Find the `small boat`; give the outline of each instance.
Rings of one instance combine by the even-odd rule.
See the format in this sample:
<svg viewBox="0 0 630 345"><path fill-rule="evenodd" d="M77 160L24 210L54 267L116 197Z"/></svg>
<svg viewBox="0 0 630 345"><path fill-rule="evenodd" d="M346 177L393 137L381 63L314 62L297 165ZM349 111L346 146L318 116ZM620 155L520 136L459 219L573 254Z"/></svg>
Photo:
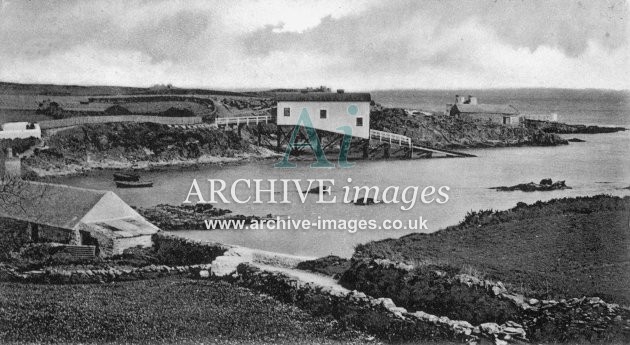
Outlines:
<svg viewBox="0 0 630 345"><path fill-rule="evenodd" d="M151 187L153 186L153 182L151 181L115 181L117 188L144 188Z"/></svg>
<svg viewBox="0 0 630 345"><path fill-rule="evenodd" d="M139 181L140 176L138 174L132 173L114 173L113 176L115 181Z"/></svg>

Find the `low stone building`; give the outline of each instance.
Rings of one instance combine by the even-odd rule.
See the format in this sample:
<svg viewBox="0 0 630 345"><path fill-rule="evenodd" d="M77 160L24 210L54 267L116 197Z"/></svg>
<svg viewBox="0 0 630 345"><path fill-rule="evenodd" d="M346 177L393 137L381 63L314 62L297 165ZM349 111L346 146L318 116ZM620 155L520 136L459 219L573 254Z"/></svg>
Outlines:
<svg viewBox="0 0 630 345"><path fill-rule="evenodd" d="M524 120L518 109L511 105L505 104L479 104L477 98L472 96L464 97L456 96L456 104L447 104L447 114L449 115L463 117L461 118L484 120L502 124L508 126L520 126Z"/></svg>
<svg viewBox="0 0 630 345"><path fill-rule="evenodd" d="M0 125L0 139L24 139L32 137L41 139L41 130L39 124L35 123L23 122L10 122Z"/></svg>
<svg viewBox="0 0 630 345"><path fill-rule="evenodd" d="M99 256L108 256L120 254L126 249L137 246L148 247L152 246L152 237L159 229L147 221L113 192L72 187L63 185L33 182L17 181L10 188L14 191L2 200L0 206L0 217L19 221L34 241L45 242L54 242L75 245L94 245Z"/></svg>

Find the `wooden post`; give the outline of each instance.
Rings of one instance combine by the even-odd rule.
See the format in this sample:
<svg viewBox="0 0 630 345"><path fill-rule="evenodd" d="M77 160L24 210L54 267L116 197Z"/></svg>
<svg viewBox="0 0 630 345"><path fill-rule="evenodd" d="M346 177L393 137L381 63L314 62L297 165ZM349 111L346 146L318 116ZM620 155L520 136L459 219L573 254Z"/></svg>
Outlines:
<svg viewBox="0 0 630 345"><path fill-rule="evenodd" d="M261 146L262 128L262 123L258 123L257 125L258 133L257 142L258 140L258 146Z"/></svg>
<svg viewBox="0 0 630 345"><path fill-rule="evenodd" d="M364 139L363 142L363 159L367 160L369 157L369 144L370 140L368 139Z"/></svg>
<svg viewBox="0 0 630 345"><path fill-rule="evenodd" d="M283 134L280 125L277 125L277 144L276 148L277 152L280 152L281 150L281 143Z"/></svg>
<svg viewBox="0 0 630 345"><path fill-rule="evenodd" d="M389 143L385 143L384 146L384 158L390 158L390 145Z"/></svg>

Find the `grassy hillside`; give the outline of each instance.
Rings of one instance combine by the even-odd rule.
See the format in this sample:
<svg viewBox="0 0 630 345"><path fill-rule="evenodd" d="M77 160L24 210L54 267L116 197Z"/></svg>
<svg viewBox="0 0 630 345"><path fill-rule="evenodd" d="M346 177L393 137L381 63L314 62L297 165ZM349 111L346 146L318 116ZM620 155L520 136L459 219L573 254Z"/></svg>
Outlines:
<svg viewBox="0 0 630 345"><path fill-rule="evenodd" d="M510 210L497 212L487 211L470 213L461 224L430 234L413 234L397 239L389 239L358 246L355 253L356 258L383 258L414 263L446 265L468 269L489 278L509 284L514 291L521 292L528 296L543 298L559 298L589 296L598 296L607 301L630 305L630 197L595 196L581 198L559 199L527 205L521 204Z"/></svg>
<svg viewBox="0 0 630 345"><path fill-rule="evenodd" d="M200 89L196 88L186 88L142 87L109 86L99 85L92 86L74 85L38 84L27 84L4 82L0 82L0 94L15 95L32 95L77 96L110 95L158 94L184 94L191 93L198 94L219 95L232 96L253 95L253 93L246 93L221 90Z"/></svg>
<svg viewBox="0 0 630 345"><path fill-rule="evenodd" d="M368 343L361 333L344 329L331 318L313 317L303 311L263 295L222 282L198 281L181 278L161 278L163 279L115 283L104 285L47 285L0 283L0 342L6 343L111 343L118 344L139 343L148 344L199 343L256 344L261 343L310 344Z"/></svg>

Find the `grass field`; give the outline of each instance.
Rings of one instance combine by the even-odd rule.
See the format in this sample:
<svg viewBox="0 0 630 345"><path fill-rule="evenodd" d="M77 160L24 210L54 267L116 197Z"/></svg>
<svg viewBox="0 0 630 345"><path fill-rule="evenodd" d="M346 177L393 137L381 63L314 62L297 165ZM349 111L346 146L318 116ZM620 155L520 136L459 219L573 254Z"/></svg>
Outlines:
<svg viewBox="0 0 630 345"><path fill-rule="evenodd" d="M143 343L147 344L164 343L260 343L309 344L368 343L364 335L358 332L342 330L333 319L315 318L296 308L279 302L269 297L222 282L202 281L183 278L161 278L163 279L95 285L45 285L0 283L0 342L4 344L13 342L80 343Z"/></svg>
<svg viewBox="0 0 630 345"><path fill-rule="evenodd" d="M26 110L4 109L0 109L0 123L11 122L35 122L47 120L53 119L51 117L41 114L36 114L34 110Z"/></svg>
<svg viewBox="0 0 630 345"><path fill-rule="evenodd" d="M510 284L512 289L532 297L555 298L598 296L606 301L630 305L630 197L623 198L602 196L587 198L561 199L526 206L522 205L510 210L498 212L483 212L470 214L461 224L432 234L413 234L397 239L390 239L357 246L355 257L379 257L419 264L430 263L459 267L466 271Z"/></svg>
<svg viewBox="0 0 630 345"><path fill-rule="evenodd" d="M185 109L191 110L196 116L207 116L212 114L212 110L205 105L193 102L164 101L162 102L145 102L125 103L121 103L120 105L135 114L152 114L164 112L170 108Z"/></svg>

